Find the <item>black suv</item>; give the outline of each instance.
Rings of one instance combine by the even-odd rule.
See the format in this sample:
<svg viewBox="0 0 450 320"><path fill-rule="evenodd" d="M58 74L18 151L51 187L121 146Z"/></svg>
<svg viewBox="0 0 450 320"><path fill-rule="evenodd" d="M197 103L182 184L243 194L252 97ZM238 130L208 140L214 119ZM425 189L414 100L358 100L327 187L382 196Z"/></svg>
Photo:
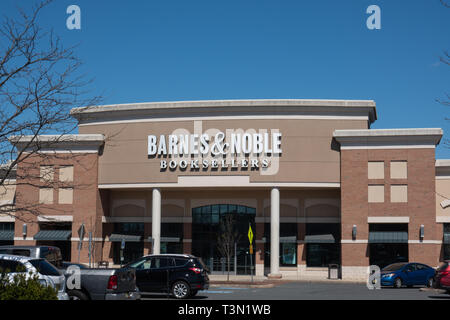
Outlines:
<svg viewBox="0 0 450 320"><path fill-rule="evenodd" d="M171 254L163 254L159 255L151 255L145 256L127 264L124 268L132 268L136 270L136 284L141 293L152 292L170 292L176 298L181 299L191 297L197 294L198 290L206 290L209 286L208 270L200 258L191 255Z"/></svg>

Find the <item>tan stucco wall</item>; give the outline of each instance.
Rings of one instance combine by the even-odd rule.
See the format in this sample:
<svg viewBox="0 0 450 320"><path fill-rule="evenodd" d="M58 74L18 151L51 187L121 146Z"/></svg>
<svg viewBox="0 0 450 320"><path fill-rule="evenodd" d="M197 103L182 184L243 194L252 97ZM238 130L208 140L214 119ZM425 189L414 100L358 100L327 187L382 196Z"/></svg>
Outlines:
<svg viewBox="0 0 450 320"><path fill-rule="evenodd" d="M332 134L335 129L362 129L367 128L367 120L348 120L336 119L332 120L318 119L269 119L239 120L231 119L229 120L211 120L195 121L196 130L194 130L194 121L161 121L118 124L88 125L79 127L79 133L103 133L106 137L106 142L103 153L99 159L99 184L142 183L160 183L169 182L176 183L178 175L189 176L212 175L245 175L250 177L250 182L311 182L336 183L340 182L339 151L332 149ZM228 129L241 129L245 130L254 129L257 133L261 129L273 130L278 129L282 134L282 140L281 147L283 152L279 159L279 169L275 175L262 175L260 171L244 170L231 171L230 169L213 171L209 168L205 171L201 170L191 172L189 168L183 172L178 168L174 171L167 170L160 173L160 158L148 158L147 151L147 137L152 134L158 136L162 134L168 135L181 128L185 129L185 133L203 133L208 130L211 136L213 128L224 132ZM272 162L271 167L276 166Z"/></svg>
<svg viewBox="0 0 450 320"><path fill-rule="evenodd" d="M447 199L450 199L450 178L446 179L440 179L436 179L436 218L439 219L439 217L445 218L445 217L449 219L450 221L450 206L442 209L441 202Z"/></svg>

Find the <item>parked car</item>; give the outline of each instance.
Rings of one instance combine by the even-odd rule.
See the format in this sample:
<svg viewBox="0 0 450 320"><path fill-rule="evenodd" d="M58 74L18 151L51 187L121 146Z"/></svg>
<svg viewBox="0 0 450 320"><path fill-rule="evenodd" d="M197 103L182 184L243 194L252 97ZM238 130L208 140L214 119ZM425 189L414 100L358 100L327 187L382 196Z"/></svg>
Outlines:
<svg viewBox="0 0 450 320"><path fill-rule="evenodd" d="M429 287L433 287L435 272L434 268L420 263L413 263L404 262L398 263L391 264L387 266L381 270L381 286L392 286L396 288L400 288L404 285L411 287L415 285L421 285Z"/></svg>
<svg viewBox="0 0 450 320"><path fill-rule="evenodd" d="M64 260L61 264L60 268L64 270L68 268L70 266L76 266L80 268L81 269L85 269L89 268L85 265L80 263L74 263L65 261Z"/></svg>
<svg viewBox="0 0 450 320"><path fill-rule="evenodd" d="M441 289L445 289L449 294L450 292L450 261L446 261L442 263L441 264L437 270L435 280L435 287Z"/></svg>
<svg viewBox="0 0 450 320"><path fill-rule="evenodd" d="M0 254L4 254L24 256L28 257L37 258L42 258L53 264L55 267L60 268L62 263L62 257L60 249L58 247L50 246L21 246L7 245L5 246L0 246Z"/></svg>
<svg viewBox="0 0 450 320"><path fill-rule="evenodd" d="M11 245L7 246L0 246L0 253L6 253L12 255L16 255L26 256L32 258L44 258L56 267L67 280L72 274L67 272L68 266L77 266L80 271L80 288L67 288L66 290L70 300L133 300L140 299L140 295L136 287L136 280L134 270L117 269L96 269L88 268L83 265L63 261L60 249L56 247L48 246L18 246Z"/></svg>
<svg viewBox="0 0 450 320"><path fill-rule="evenodd" d="M61 270L69 281L67 286L67 290L70 300L137 300L141 297L136 285L136 279L135 270L122 268L118 269L100 269L88 268L82 265L66 262L64 262ZM67 269L72 266L79 268L80 282L80 286L77 288L70 288L70 278L72 273Z"/></svg>
<svg viewBox="0 0 450 320"><path fill-rule="evenodd" d="M8 272L11 281L15 274L24 273L27 279L28 278L33 275L37 275L40 282L44 285L54 287L57 291L58 300L69 300L68 294L65 291L65 276L60 272L51 264L44 259L37 259L24 256L20 256L0 254L0 270L3 272Z"/></svg>
<svg viewBox="0 0 450 320"><path fill-rule="evenodd" d="M208 270L201 259L192 255L172 254L162 254L160 255L150 255L142 257L124 266L124 268L132 269L136 270L136 284L141 293L162 292L171 293L175 298L182 299L194 296L200 290L207 290L209 286Z"/></svg>

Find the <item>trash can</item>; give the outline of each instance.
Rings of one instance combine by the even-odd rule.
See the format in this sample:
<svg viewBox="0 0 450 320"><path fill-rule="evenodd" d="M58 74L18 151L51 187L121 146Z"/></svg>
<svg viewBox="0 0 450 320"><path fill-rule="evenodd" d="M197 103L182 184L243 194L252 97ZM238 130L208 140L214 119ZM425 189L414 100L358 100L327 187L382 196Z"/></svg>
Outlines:
<svg viewBox="0 0 450 320"><path fill-rule="evenodd" d="M330 264L328 267L328 279L340 279L340 266L337 264Z"/></svg>

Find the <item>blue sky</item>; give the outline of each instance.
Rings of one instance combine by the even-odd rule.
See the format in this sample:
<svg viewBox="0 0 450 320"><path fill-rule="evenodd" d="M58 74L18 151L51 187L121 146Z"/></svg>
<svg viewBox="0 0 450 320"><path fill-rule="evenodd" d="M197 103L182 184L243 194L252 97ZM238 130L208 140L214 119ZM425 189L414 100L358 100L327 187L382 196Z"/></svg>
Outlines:
<svg viewBox="0 0 450 320"><path fill-rule="evenodd" d="M67 46L78 44L77 54L84 62L83 72L95 79L92 93L104 95L103 104L177 100L274 98L337 99L373 99L377 102L378 119L372 128L442 127L446 131L445 138L450 138L450 122L444 119L450 116L450 110L434 101L450 92L450 67L438 62L444 50L450 50L450 10L442 6L438 0L369 0L268 1L264 0L187 0L156 1L130 0L126 1L58 0L46 9L41 18L42 25L53 28ZM76 3L81 9L81 30L67 30L66 25L66 7ZM366 8L373 3L381 8L381 30L369 30L366 26ZM13 15L17 4L27 9L33 1L1 0L0 9L3 15ZM437 150L437 158L450 158L450 149L441 144Z"/></svg>

